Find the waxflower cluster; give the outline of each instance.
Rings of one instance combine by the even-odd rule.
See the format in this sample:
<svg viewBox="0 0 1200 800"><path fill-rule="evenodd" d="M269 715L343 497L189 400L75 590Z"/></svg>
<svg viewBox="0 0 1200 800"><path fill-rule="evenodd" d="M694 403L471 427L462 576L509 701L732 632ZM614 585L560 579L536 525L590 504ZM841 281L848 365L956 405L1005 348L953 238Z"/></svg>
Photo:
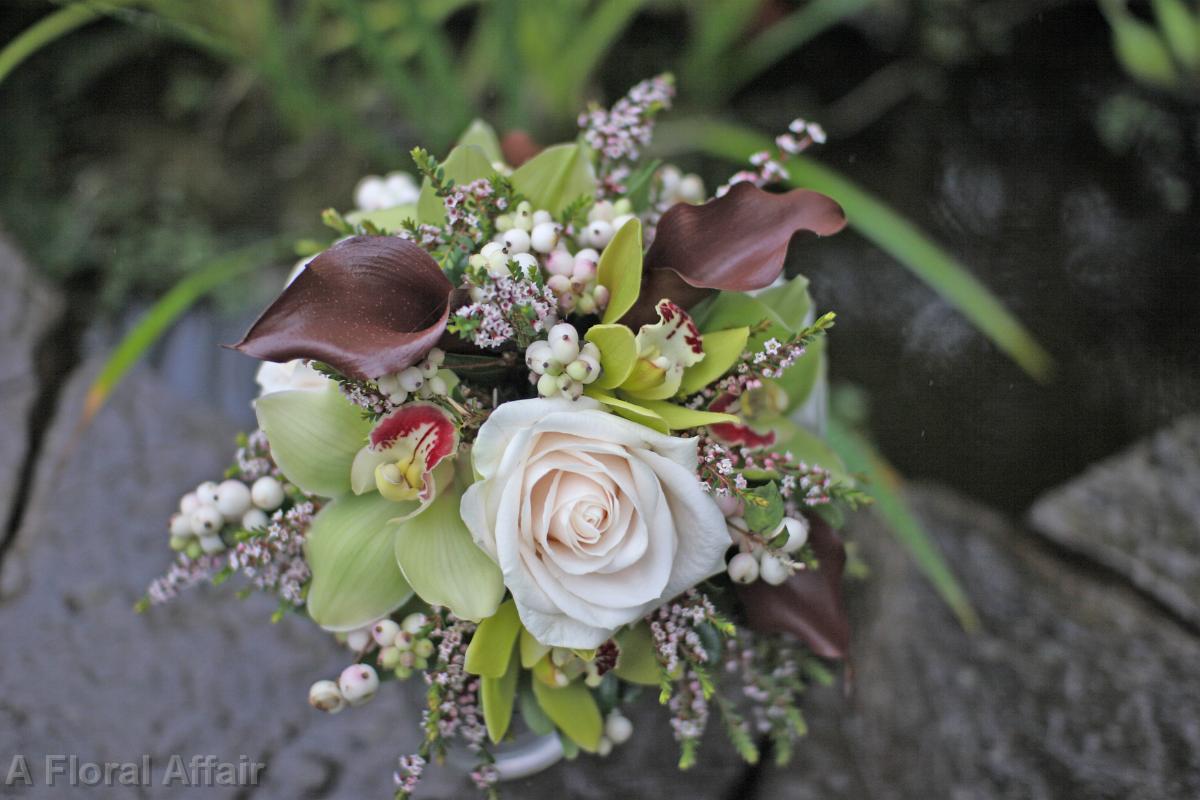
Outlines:
<svg viewBox="0 0 1200 800"><path fill-rule="evenodd" d="M827 237L846 223L834 200L802 189L772 194L762 188L788 179L786 159L825 139L819 124L798 120L776 142L779 154L760 153L711 198L699 176L645 158L657 115L672 105L674 81L666 74L640 83L610 107L593 106L579 116L580 140L549 146L523 163L507 163L494 129L475 121L450 153L411 152L416 172L365 177L355 189L356 210L322 215L335 234L325 249L304 261L235 349L260 360L256 431L241 439L230 471L187 492L166 525L175 562L148 589L143 608L169 600L191 585L231 582L274 596L280 616L299 614L329 633L346 660L307 687L310 706L331 715L362 707L400 680L421 687L420 745L394 762L394 797L413 796L430 767L465 751L473 784L490 799L512 773L505 751L518 735L531 737L548 757L607 756L636 734L624 708L641 690L657 691L684 770L696 764L704 732L719 718L731 746L749 763L757 760L760 735L783 754L803 732L798 705L805 685L844 655L848 640L840 590L845 551L833 526L865 496L825 447L812 447L823 401L823 349L812 345L832 328L833 314L814 314L805 279L782 276L789 242L800 230Z"/></svg>

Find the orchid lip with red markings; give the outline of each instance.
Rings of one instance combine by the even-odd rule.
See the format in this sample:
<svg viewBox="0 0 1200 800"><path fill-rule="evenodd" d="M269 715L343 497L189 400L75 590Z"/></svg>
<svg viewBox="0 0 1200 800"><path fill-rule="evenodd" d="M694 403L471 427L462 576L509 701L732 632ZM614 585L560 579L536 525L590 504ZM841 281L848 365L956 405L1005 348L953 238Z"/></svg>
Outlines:
<svg viewBox="0 0 1200 800"><path fill-rule="evenodd" d="M459 438L458 429L450 415L440 407L431 403L416 402L403 405L381 419L371 431L368 444L357 454L352 467L352 483L355 492L360 494L376 489L389 499L400 501L418 499L425 501L432 499L435 488L432 473L439 464L455 453Z"/></svg>

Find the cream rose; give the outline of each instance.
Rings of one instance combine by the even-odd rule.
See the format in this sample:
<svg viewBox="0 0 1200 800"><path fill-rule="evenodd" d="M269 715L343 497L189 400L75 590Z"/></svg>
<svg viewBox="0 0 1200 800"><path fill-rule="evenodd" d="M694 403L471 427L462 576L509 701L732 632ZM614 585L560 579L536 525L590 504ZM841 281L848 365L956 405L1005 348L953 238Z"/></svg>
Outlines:
<svg viewBox="0 0 1200 800"><path fill-rule="evenodd" d="M496 409L481 428L473 449L474 466L481 478L464 493L460 511L477 544L498 563L526 628L545 645L590 649L602 643L620 626L635 621L669 599L724 568L723 555L729 545L724 516L696 477L697 440L668 436L609 413L589 397L574 401L557 398L509 402Z"/></svg>

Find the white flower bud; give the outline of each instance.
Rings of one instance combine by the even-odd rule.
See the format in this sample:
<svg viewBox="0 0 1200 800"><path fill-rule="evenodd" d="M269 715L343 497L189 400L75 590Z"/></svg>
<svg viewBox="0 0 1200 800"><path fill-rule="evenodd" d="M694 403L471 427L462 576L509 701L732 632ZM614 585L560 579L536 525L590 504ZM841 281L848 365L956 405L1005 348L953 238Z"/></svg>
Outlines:
<svg viewBox="0 0 1200 800"><path fill-rule="evenodd" d="M539 264L536 257L526 251L513 256L512 260L518 265L523 275L530 277L535 276L539 270Z"/></svg>
<svg viewBox="0 0 1200 800"><path fill-rule="evenodd" d="M612 225L614 232L618 231L626 224L637 218L635 214L622 214L612 220Z"/></svg>
<svg viewBox="0 0 1200 800"><path fill-rule="evenodd" d="M613 225L609 222L602 220L596 220L588 224L583 233L582 238L591 246L595 248L604 248L611 240L615 232Z"/></svg>
<svg viewBox="0 0 1200 800"><path fill-rule="evenodd" d="M561 275L569 277L572 273L574 266L575 258L568 252L560 247L549 254L546 266L547 271L552 275Z"/></svg>
<svg viewBox="0 0 1200 800"><path fill-rule="evenodd" d="M268 525L270 520L266 513L262 510L257 508L252 508L244 514L241 520L241 524L242 528L249 531L265 529Z"/></svg>
<svg viewBox="0 0 1200 800"><path fill-rule="evenodd" d="M383 394L389 397L402 391L399 385L398 376L394 374L388 374L380 377L375 381L376 385Z"/></svg>
<svg viewBox="0 0 1200 800"><path fill-rule="evenodd" d="M222 552L226 549L226 545L219 535L213 535L203 536L199 539L201 548L204 553L208 555L213 555Z"/></svg>
<svg viewBox="0 0 1200 800"><path fill-rule="evenodd" d="M807 541L809 533L809 525L806 519L802 518L798 518L784 517L783 524L788 533L788 539L781 549L786 553L791 553L801 548Z"/></svg>
<svg viewBox="0 0 1200 800"><path fill-rule="evenodd" d="M523 253L528 252L531 244L530 235L527 231L520 228L513 228L503 234L503 241L510 254Z"/></svg>
<svg viewBox="0 0 1200 800"><path fill-rule="evenodd" d="M543 253L551 253L555 248L559 241L559 227L551 222L543 222L534 226L531 233L531 246L535 251Z"/></svg>
<svg viewBox="0 0 1200 800"><path fill-rule="evenodd" d="M385 647L390 646L394 643L396 635L401 631L399 624L390 619L382 619L373 626L371 630L371 634L376 643L381 647Z"/></svg>
<svg viewBox="0 0 1200 800"><path fill-rule="evenodd" d="M435 347L426 354L426 359L429 363L434 364L440 367L444 362L446 354L442 349Z"/></svg>
<svg viewBox="0 0 1200 800"><path fill-rule="evenodd" d="M538 379L537 386L539 395L543 397L552 397L559 393L559 386L557 377L549 374L544 374Z"/></svg>
<svg viewBox="0 0 1200 800"><path fill-rule="evenodd" d="M419 368L411 366L399 372L397 379L401 389L408 392L414 392L421 388L424 382L424 376Z"/></svg>
<svg viewBox="0 0 1200 800"><path fill-rule="evenodd" d="M605 735L616 745L622 744L630 739L633 733L633 723L618 711L613 711L607 718L605 724Z"/></svg>
<svg viewBox="0 0 1200 800"><path fill-rule="evenodd" d="M481 247L480 254L489 261L498 255L502 256L507 254L504 251L504 245L500 242L489 242Z"/></svg>
<svg viewBox="0 0 1200 800"><path fill-rule="evenodd" d="M250 489L243 481L230 479L221 483L218 488L217 508L228 523L237 522L252 506Z"/></svg>
<svg viewBox="0 0 1200 800"><path fill-rule="evenodd" d="M345 708L346 703L336 683L330 680L321 680L314 683L310 688L308 702L316 709L332 714L336 714Z"/></svg>
<svg viewBox="0 0 1200 800"><path fill-rule="evenodd" d="M171 537L180 537L185 538L192 535L192 531L190 518L190 514L185 514L181 512L173 515L170 520L169 526L169 530Z"/></svg>
<svg viewBox="0 0 1200 800"><path fill-rule="evenodd" d="M218 483L211 481L206 481L198 486L194 492L200 504L207 505L216 506L218 498Z"/></svg>
<svg viewBox="0 0 1200 800"><path fill-rule="evenodd" d="M361 652L367 649L372 640L372 626L354 629L346 634L346 646L350 649L356 652Z"/></svg>
<svg viewBox="0 0 1200 800"><path fill-rule="evenodd" d="M199 499L193 491L182 496L180 500L179 507L180 513L186 516L191 514L200 504Z"/></svg>
<svg viewBox="0 0 1200 800"><path fill-rule="evenodd" d="M401 623L402 630L410 634L414 634L420 631L427 623L427 618L423 613L415 612L405 617Z"/></svg>
<svg viewBox="0 0 1200 800"><path fill-rule="evenodd" d="M557 295L561 295L570 291L571 287L571 282L568 276L560 274L553 274L547 280L547 286Z"/></svg>
<svg viewBox="0 0 1200 800"><path fill-rule="evenodd" d="M265 511L272 511L278 508L284 502L284 492L282 484L275 478L271 476L264 476L255 481L251 488L251 498L254 505Z"/></svg>
<svg viewBox="0 0 1200 800"><path fill-rule="evenodd" d="M580 353L578 333L572 324L566 323L559 323L551 328L548 335L548 341L554 358L562 364L568 364L576 359Z"/></svg>
<svg viewBox="0 0 1200 800"><path fill-rule="evenodd" d="M767 583L774 586L780 585L786 581L790 575L790 571L785 563L775 556L769 553L764 553L761 558L759 568L760 577Z"/></svg>
<svg viewBox="0 0 1200 800"><path fill-rule="evenodd" d="M732 558L727 566L727 571L731 579L736 583L749 584L757 580L759 573L759 564L752 554L743 552L736 555Z"/></svg>
<svg viewBox="0 0 1200 800"><path fill-rule="evenodd" d="M602 221L611 221L614 216L614 206L611 201L601 200L594 203L588 213L587 217L589 222Z"/></svg>
<svg viewBox="0 0 1200 800"><path fill-rule="evenodd" d="M533 372L540 375L545 373L553 356L549 343L543 340L539 340L530 344L526 351L526 363Z"/></svg>
<svg viewBox="0 0 1200 800"><path fill-rule="evenodd" d="M200 505L190 516L190 524L192 532L195 536L202 537L218 533L225 522L215 505Z"/></svg>
<svg viewBox="0 0 1200 800"><path fill-rule="evenodd" d="M346 668L339 677L338 686L344 699L352 706L360 705L370 700L378 689L379 681L378 676L374 668L366 664L357 664Z"/></svg>

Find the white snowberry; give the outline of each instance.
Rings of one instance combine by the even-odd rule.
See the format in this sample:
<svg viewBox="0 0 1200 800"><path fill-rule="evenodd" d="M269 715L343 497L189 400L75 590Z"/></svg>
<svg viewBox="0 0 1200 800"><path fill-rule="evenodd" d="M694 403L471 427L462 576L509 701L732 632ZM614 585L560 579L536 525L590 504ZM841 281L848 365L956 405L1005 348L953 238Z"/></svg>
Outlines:
<svg viewBox="0 0 1200 800"><path fill-rule="evenodd" d="M513 228L503 234L503 242L510 254L525 253L529 251L531 240L530 234L527 231L520 228Z"/></svg>
<svg viewBox="0 0 1200 800"><path fill-rule="evenodd" d="M244 514L241 520L241 525L244 530L251 531L265 529L269 523L269 518L263 510L258 508L252 508Z"/></svg>
<svg viewBox="0 0 1200 800"><path fill-rule="evenodd" d="M552 222L543 222L534 226L531 233L531 245L534 250L541 253L551 253L557 245L559 240L559 227Z"/></svg>
<svg viewBox="0 0 1200 800"><path fill-rule="evenodd" d="M410 366L399 373L397 379L401 389L407 392L414 392L421 388L424 382L424 376L419 368Z"/></svg>
<svg viewBox="0 0 1200 800"><path fill-rule="evenodd" d="M372 626L354 629L346 634L346 644L349 649L356 652L362 652L369 646L372 639Z"/></svg>
<svg viewBox="0 0 1200 800"><path fill-rule="evenodd" d="M788 539L781 549L786 553L791 553L801 548L807 541L809 533L809 525L806 519L800 518L784 517L783 524L788 533Z"/></svg>
<svg viewBox="0 0 1200 800"><path fill-rule="evenodd" d="M200 537L200 545L204 553L208 555L213 555L222 552L226 549L226 545L219 535L214 534Z"/></svg>
<svg viewBox="0 0 1200 800"><path fill-rule="evenodd" d="M345 708L346 703L337 684L330 680L321 680L314 683L310 688L308 702L316 709L332 714L336 714Z"/></svg>
<svg viewBox="0 0 1200 800"><path fill-rule="evenodd" d="M626 717L619 712L613 711L607 718L605 724L605 735L616 745L622 744L630 739L633 733L633 723Z"/></svg>
<svg viewBox="0 0 1200 800"><path fill-rule="evenodd" d="M547 338L554 358L564 365L574 361L580 353L578 333L572 324L566 323L559 323L551 328Z"/></svg>
<svg viewBox="0 0 1200 800"><path fill-rule="evenodd" d="M199 498L193 491L182 496L180 500L179 509L180 513L186 516L191 514L200 504Z"/></svg>
<svg viewBox="0 0 1200 800"><path fill-rule="evenodd" d="M171 517L169 525L169 530L171 537L178 537L185 538L192 535L192 530L190 518L190 514L176 513Z"/></svg>
<svg viewBox="0 0 1200 800"><path fill-rule="evenodd" d="M602 221L611 221L615 214L614 205L611 201L601 200L594 203L588 213L587 217L589 222Z"/></svg>
<svg viewBox="0 0 1200 800"><path fill-rule="evenodd" d="M211 481L206 481L198 486L195 491L196 496L201 504L216 506L218 498L218 483Z"/></svg>
<svg viewBox="0 0 1200 800"><path fill-rule="evenodd" d="M759 573L759 564L752 554L743 552L736 555L732 558L727 566L727 571L731 579L736 583L749 584L757 580Z"/></svg>
<svg viewBox="0 0 1200 800"><path fill-rule="evenodd" d="M602 220L596 220L588 224L583 233L583 237L588 244L595 248L601 249L607 245L611 240L615 232L613 226L610 222Z"/></svg>
<svg viewBox="0 0 1200 800"><path fill-rule="evenodd" d="M535 226L541 224L554 221L550 212L544 209L542 209L534 212L532 219Z"/></svg>
<svg viewBox="0 0 1200 800"><path fill-rule="evenodd" d="M239 520L252 507L251 494L249 487L243 481L230 479L223 482L218 486L217 501L217 508L228 523L232 523Z"/></svg>
<svg viewBox="0 0 1200 800"><path fill-rule="evenodd" d="M377 644L382 647L386 647L393 644L396 636L401 630L399 624L390 619L383 619L378 622L372 627L371 632L372 636Z"/></svg>
<svg viewBox="0 0 1200 800"><path fill-rule="evenodd" d="M251 488L251 498L254 505L265 511L272 511L278 508L284 502L284 492L283 487L279 480L271 476L264 476L255 481Z"/></svg>
<svg viewBox="0 0 1200 800"><path fill-rule="evenodd" d="M374 668L367 664L357 664L346 668L339 677L338 686L342 695L349 704L353 706L360 705L370 700L378 689L379 681L378 676Z"/></svg>
<svg viewBox="0 0 1200 800"><path fill-rule="evenodd" d="M402 630L410 634L417 634L427 623L427 618L423 613L415 612L405 617L401 623Z"/></svg>
<svg viewBox="0 0 1200 800"><path fill-rule="evenodd" d="M764 553L761 558L759 566L759 573L762 580L771 585L779 585L785 582L790 575L790 571L784 562L777 557L769 553Z"/></svg>
<svg viewBox="0 0 1200 800"><path fill-rule="evenodd" d="M219 532L224 522L222 515L214 505L202 505L190 514L190 523L193 534L199 537L207 536Z"/></svg>

